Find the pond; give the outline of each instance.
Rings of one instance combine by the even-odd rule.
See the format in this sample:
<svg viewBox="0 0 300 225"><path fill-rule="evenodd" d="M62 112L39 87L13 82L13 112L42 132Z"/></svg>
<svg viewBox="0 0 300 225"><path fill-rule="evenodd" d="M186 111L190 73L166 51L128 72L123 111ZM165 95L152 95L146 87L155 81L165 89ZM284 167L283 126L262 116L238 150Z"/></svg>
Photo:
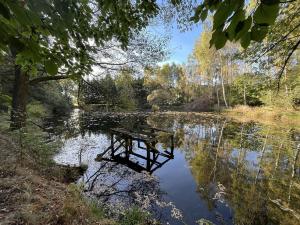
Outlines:
<svg viewBox="0 0 300 225"><path fill-rule="evenodd" d="M80 111L75 111L72 117L61 121L59 132L59 125L54 124L54 134L63 140L63 148L54 158L58 163L72 165L87 165L87 170L77 183L82 183L87 195L105 202L116 211L125 209L130 205L135 205L152 213L156 219L168 224L195 224L209 221L213 224L300 224L300 153L300 134L298 129L289 127L279 127L267 126L255 123L240 123L218 116L189 113L139 113L91 114ZM134 131L146 126L167 130L173 133L174 151L172 157L168 157L158 154L150 164L145 158L130 154L126 162L116 160L109 152L96 160L97 156L111 145L111 128L123 128ZM162 134L154 145L161 152L170 151L171 147L168 136ZM139 148L137 141L132 142L132 152L146 155L147 151Z"/></svg>

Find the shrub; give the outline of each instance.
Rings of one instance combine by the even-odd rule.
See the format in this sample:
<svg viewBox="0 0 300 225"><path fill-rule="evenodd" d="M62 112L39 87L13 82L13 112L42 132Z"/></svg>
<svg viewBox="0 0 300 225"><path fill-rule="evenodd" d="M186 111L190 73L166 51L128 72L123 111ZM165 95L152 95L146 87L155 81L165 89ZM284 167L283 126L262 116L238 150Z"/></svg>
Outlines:
<svg viewBox="0 0 300 225"><path fill-rule="evenodd" d="M121 219L120 224L121 225L144 225L148 224L149 217L147 213L138 209L137 207L134 207L126 211L124 217Z"/></svg>

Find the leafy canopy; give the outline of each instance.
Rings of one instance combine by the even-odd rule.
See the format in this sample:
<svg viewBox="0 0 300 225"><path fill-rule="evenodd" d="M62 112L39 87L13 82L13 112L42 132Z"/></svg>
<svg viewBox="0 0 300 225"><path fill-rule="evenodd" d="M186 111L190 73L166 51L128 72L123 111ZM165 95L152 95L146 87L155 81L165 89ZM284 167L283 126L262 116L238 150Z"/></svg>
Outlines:
<svg viewBox="0 0 300 225"><path fill-rule="evenodd" d="M16 64L21 66L23 70L28 72L33 75L37 74L37 70L44 69L49 75L55 75L61 68L65 72L75 76L89 72L93 63L92 53L96 47L102 46L104 42L114 40L121 43L124 49L128 43L129 39L133 36L135 32L140 30L148 24L149 20L158 13L158 7L154 0L135 0L137 1L123 0L114 1L108 0L46 0L42 1L32 0L0 0L0 56L11 54L16 57Z"/></svg>
<svg viewBox="0 0 300 225"><path fill-rule="evenodd" d="M213 32L210 45L214 45L217 49L224 47L227 41L240 41L242 47L247 48L252 40L260 43L265 37L268 32L269 27L274 24L279 12L279 8L280 0L262 0L258 2L252 11L247 10L247 6L249 9L249 1L241 0L204 0L195 10L195 14L191 19L195 22L204 21L207 17L209 11L213 14Z"/></svg>

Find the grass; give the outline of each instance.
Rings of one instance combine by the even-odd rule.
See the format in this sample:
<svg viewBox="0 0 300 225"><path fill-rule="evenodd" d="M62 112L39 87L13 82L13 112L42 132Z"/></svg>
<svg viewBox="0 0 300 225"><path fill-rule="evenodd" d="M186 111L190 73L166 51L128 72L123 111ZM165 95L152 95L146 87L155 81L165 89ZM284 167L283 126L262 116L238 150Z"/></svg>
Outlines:
<svg viewBox="0 0 300 225"><path fill-rule="evenodd" d="M236 107L223 111L222 114L229 117L239 121L242 122L248 122L252 121L257 122L264 124L271 125L285 126L288 125L292 127L300 128L300 111L294 110L283 110L279 108L275 107L258 107L240 106L236 106Z"/></svg>
<svg viewBox="0 0 300 225"><path fill-rule="evenodd" d="M119 224L122 225L143 225L150 224L149 216L149 215L144 212L143 212L136 207L134 207L125 211L125 213L123 217L120 221ZM147 222L148 220L149 222Z"/></svg>
<svg viewBox="0 0 300 225"><path fill-rule="evenodd" d="M53 161L53 157L57 152L61 144L58 140L48 144L45 140L48 134L44 132L33 124L28 123L26 128L16 131L9 131L9 116L4 113L0 113L0 158L1 162L0 167L0 212L1 224L26 224L30 225L47 224L76 225L103 225L122 224L126 225L135 224L146 224L148 217L138 210L130 210L126 211L124 216L118 220L107 218L104 206L95 201L85 197L82 190L77 184L69 183L77 180L87 168L84 166L79 168L75 167L59 166ZM40 108L35 106L33 111L43 111L35 109Z"/></svg>

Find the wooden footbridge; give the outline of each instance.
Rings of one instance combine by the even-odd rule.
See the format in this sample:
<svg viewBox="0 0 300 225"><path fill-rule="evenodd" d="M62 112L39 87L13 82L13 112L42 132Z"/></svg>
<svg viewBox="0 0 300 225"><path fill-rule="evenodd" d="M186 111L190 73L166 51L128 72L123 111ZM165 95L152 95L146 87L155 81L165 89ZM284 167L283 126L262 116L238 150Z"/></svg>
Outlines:
<svg viewBox="0 0 300 225"><path fill-rule="evenodd" d="M138 172L145 171L152 173L156 170L161 167L170 160L174 158L174 134L168 131L156 128L150 127L144 127L138 131L134 131L123 128L114 128L110 130L111 140L110 146L107 149L97 156L96 160L99 161L105 160L104 161L116 162L125 165L130 168ZM162 134L167 137L167 148L165 149L158 148L156 147L159 142L159 135ZM141 163L142 160L145 163Z"/></svg>

